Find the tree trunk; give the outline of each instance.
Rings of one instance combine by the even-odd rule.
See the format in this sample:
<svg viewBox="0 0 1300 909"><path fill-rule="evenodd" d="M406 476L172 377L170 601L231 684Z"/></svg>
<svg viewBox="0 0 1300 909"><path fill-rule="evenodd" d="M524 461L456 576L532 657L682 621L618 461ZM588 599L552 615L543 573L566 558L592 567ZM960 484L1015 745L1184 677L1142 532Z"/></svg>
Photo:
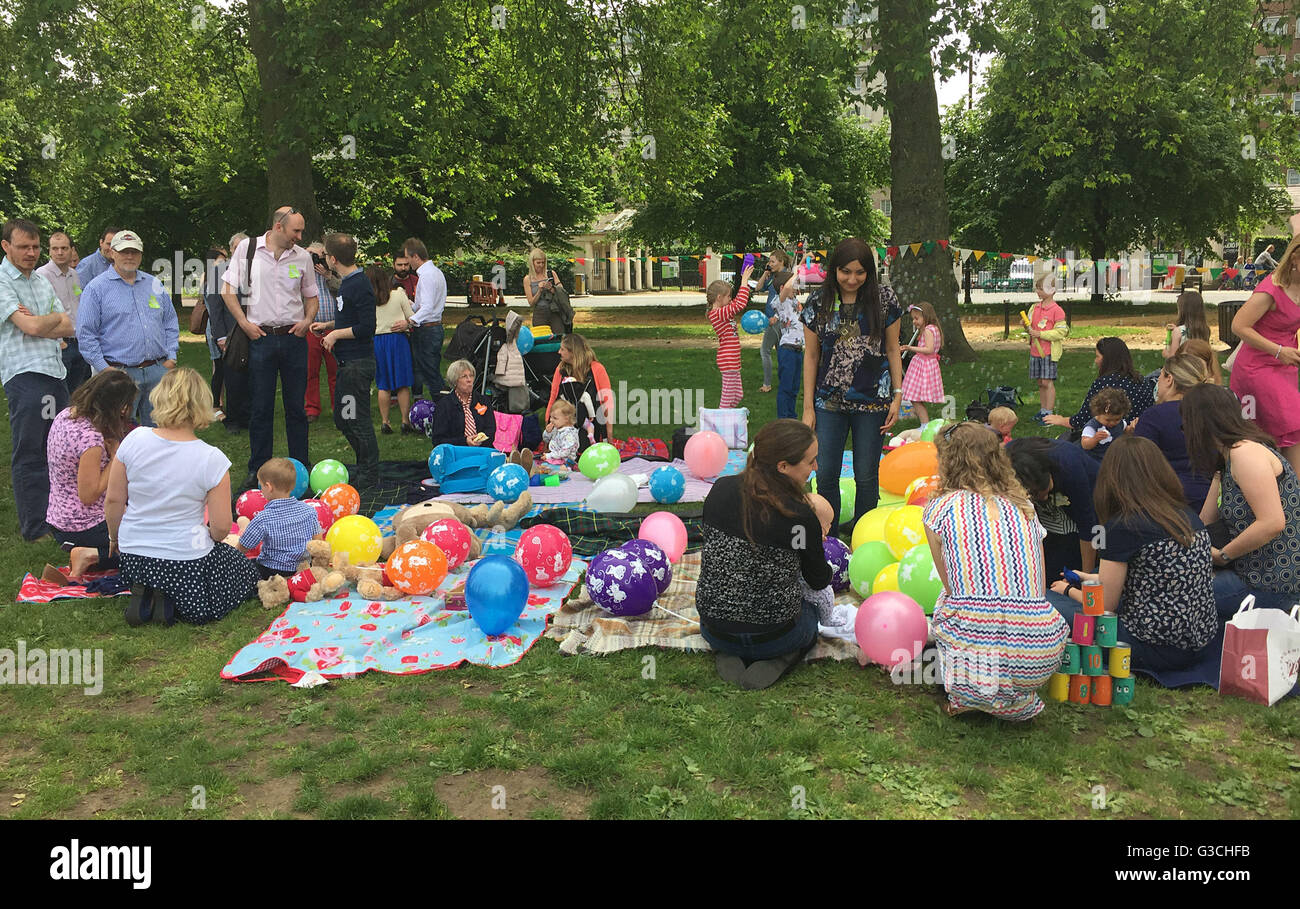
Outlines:
<svg viewBox="0 0 1300 909"><path fill-rule="evenodd" d="M945 240L950 238L950 212L944 184L940 123L927 26L936 14L935 0L881 0L879 11L880 52L886 81L886 97L891 116L890 157L891 165L892 243L902 246L914 242ZM934 304L943 332L945 353L955 361L974 361L977 357L962 330L957 304L958 288L951 254L939 246L929 253L900 255L891 268L891 281L903 305L925 301Z"/></svg>
<svg viewBox="0 0 1300 909"><path fill-rule="evenodd" d="M271 212L282 205L291 205L303 215L305 220L303 243L319 237L322 224L315 200L310 141L296 100L317 96L305 90L302 74L290 52L280 46L280 34L289 27L283 0L248 0L250 47L256 61L259 78L259 116L266 156L267 176L267 219L262 226L264 230L269 223Z"/></svg>

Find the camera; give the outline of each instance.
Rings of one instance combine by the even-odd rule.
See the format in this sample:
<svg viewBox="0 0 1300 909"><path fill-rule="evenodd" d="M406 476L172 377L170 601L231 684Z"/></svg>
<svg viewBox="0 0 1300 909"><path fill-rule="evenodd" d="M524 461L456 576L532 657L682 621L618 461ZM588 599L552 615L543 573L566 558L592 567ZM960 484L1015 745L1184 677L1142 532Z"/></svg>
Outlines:
<svg viewBox="0 0 1300 909"><path fill-rule="evenodd" d="M314 252L311 252L311 257L314 264L322 267L323 268L328 268L324 256Z"/></svg>

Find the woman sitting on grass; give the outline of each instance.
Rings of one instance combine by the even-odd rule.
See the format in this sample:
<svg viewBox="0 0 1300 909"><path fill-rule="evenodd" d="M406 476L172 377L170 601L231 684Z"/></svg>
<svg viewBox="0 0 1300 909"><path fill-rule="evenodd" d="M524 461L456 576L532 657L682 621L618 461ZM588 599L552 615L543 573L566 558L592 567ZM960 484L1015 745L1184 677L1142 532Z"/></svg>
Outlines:
<svg viewBox="0 0 1300 909"><path fill-rule="evenodd" d="M1136 372L1131 353L1124 341L1116 337L1104 337L1097 342L1095 361L1098 376L1092 383L1078 411L1071 417L1049 414L1043 418L1046 425L1071 428L1079 434L1091 418L1090 404L1092 397L1103 388L1120 388L1127 394L1131 404L1130 420L1141 417L1142 413L1153 404L1152 384Z"/></svg>

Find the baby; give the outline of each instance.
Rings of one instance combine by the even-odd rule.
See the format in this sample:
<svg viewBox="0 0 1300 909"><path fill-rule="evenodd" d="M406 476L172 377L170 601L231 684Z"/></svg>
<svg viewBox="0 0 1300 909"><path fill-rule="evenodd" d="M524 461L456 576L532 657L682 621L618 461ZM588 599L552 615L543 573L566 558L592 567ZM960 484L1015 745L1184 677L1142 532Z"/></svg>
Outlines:
<svg viewBox="0 0 1300 909"><path fill-rule="evenodd" d="M1115 435L1124 433L1128 425L1125 419L1131 411L1131 401L1121 388L1102 388L1091 398L1089 405L1093 418L1084 427L1080 441L1081 446L1099 460L1105 455L1106 447L1113 439Z"/></svg>
<svg viewBox="0 0 1300 909"><path fill-rule="evenodd" d="M284 458L272 458L263 464L256 474L267 505L255 515L239 536L238 549L246 554L261 543L263 547L256 558L263 580L278 574L288 577L296 573L305 553L307 542L321 533L317 512L313 506L291 496L297 481L294 464Z"/></svg>
<svg viewBox="0 0 1300 909"><path fill-rule="evenodd" d="M1018 417L1013 409L1005 406L1000 406L992 409L988 416L988 426L999 434L1004 445L1012 439L1011 433L1018 421Z"/></svg>
<svg viewBox="0 0 1300 909"><path fill-rule="evenodd" d="M802 598L816 606L820 624L827 626L843 625L843 619L835 614L835 596L833 588L829 585L819 590L812 590L801 574L799 581ZM806 496L806 500L812 508L822 527L822 541L828 535L835 517L834 512L828 500L818 494L813 493Z"/></svg>
<svg viewBox="0 0 1300 909"><path fill-rule="evenodd" d="M572 465L577 460L580 441L578 430L575 425L577 413L576 407L569 401L561 398L556 400L551 407L551 416L543 433L543 440L547 446L544 461L548 464L558 466Z"/></svg>

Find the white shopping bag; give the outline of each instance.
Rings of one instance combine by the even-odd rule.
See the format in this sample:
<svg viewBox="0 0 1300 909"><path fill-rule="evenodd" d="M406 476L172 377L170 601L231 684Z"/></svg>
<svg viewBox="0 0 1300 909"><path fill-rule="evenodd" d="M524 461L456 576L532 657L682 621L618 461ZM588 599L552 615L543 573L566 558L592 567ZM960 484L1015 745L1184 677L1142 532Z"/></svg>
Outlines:
<svg viewBox="0 0 1300 909"><path fill-rule="evenodd" d="M1220 695L1230 694L1271 706L1293 689L1300 673L1300 605L1294 606L1289 615L1280 609L1255 608L1254 596L1247 596L1237 613L1227 623L1221 662Z"/></svg>

